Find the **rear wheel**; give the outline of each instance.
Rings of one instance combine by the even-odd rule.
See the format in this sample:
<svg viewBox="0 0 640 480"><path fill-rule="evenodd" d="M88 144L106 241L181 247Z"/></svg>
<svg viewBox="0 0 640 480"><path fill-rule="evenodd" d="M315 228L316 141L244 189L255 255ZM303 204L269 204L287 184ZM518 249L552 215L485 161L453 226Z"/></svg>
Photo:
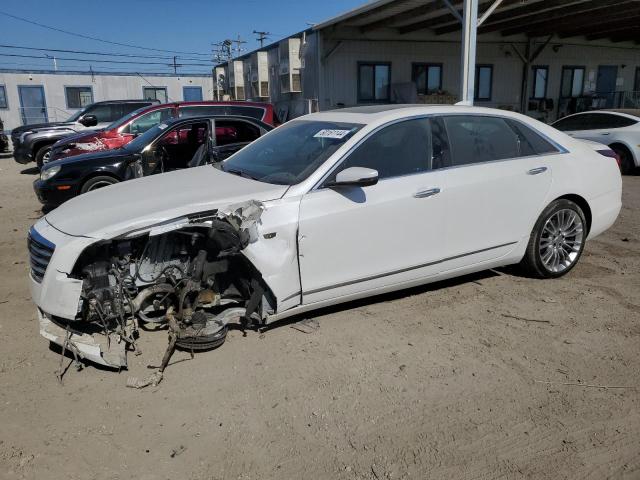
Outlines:
<svg viewBox="0 0 640 480"><path fill-rule="evenodd" d="M627 175L633 173L635 166L631 153L624 147L618 145L614 145L610 147L620 158L620 167L622 175Z"/></svg>
<svg viewBox="0 0 640 480"><path fill-rule="evenodd" d="M529 275L539 278L557 278L566 274L575 266L583 251L587 233L587 223L582 209L572 201L565 199L560 199L551 203L542 213L536 223L530 237L526 252L521 264Z"/></svg>
<svg viewBox="0 0 640 480"><path fill-rule="evenodd" d="M97 176L92 178L91 178L86 182L83 185L81 189L81 193L85 193L91 191L111 185L119 183L119 180L113 177L107 176Z"/></svg>
<svg viewBox="0 0 640 480"><path fill-rule="evenodd" d="M45 164L49 162L50 160L52 145L47 145L40 148L37 152L35 156L35 160L37 164L38 168L42 168Z"/></svg>

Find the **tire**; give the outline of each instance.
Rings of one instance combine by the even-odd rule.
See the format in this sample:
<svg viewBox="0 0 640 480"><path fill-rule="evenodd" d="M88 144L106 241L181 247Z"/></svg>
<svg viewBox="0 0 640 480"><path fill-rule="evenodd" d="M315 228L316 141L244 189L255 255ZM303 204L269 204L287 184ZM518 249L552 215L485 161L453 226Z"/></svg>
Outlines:
<svg viewBox="0 0 640 480"><path fill-rule="evenodd" d="M47 163L49 162L52 146L53 145L46 145L40 148L39 148L35 156L35 160L38 167L40 169Z"/></svg>
<svg viewBox="0 0 640 480"><path fill-rule="evenodd" d="M618 145L614 145L610 147L620 158L620 167L622 175L628 175L633 173L635 166L631 153L624 147Z"/></svg>
<svg viewBox="0 0 640 480"><path fill-rule="evenodd" d="M119 183L119 179L109 176L95 176L86 181L83 185L81 189L81 193L84 193L101 188L114 184Z"/></svg>
<svg viewBox="0 0 640 480"><path fill-rule="evenodd" d="M536 278L558 278L567 274L577 263L583 251L587 234L587 223L583 210L575 203L566 199L558 199L547 206L538 219L531 234L524 257L520 265L529 276Z"/></svg>

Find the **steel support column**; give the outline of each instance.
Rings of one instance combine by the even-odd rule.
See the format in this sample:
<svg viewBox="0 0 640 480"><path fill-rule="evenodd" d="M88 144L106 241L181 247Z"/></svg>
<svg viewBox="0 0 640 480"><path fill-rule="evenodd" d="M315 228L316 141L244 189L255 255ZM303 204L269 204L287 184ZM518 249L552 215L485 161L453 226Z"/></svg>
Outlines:
<svg viewBox="0 0 640 480"><path fill-rule="evenodd" d="M461 51L462 55L461 62L461 87L460 103L473 105L474 98L475 76L477 35L478 17L478 0L464 0L462 27L462 38Z"/></svg>

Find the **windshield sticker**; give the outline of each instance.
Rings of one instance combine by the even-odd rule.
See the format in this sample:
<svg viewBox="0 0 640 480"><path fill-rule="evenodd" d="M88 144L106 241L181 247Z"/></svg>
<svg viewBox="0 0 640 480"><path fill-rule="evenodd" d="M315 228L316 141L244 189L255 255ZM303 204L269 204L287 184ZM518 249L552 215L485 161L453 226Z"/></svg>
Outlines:
<svg viewBox="0 0 640 480"><path fill-rule="evenodd" d="M314 137L319 138L342 139L349 134L352 130L330 129L323 129L314 135Z"/></svg>
<svg viewBox="0 0 640 480"><path fill-rule="evenodd" d="M163 130L167 128L168 126L167 124L163 123L158 125L159 129Z"/></svg>

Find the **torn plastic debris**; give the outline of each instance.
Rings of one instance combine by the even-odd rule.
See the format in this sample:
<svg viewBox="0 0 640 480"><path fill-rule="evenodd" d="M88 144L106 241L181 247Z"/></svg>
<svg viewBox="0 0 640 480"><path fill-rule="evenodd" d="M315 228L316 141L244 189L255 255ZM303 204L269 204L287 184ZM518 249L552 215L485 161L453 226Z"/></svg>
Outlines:
<svg viewBox="0 0 640 480"><path fill-rule="evenodd" d="M73 347L80 358L91 361L104 366L112 368L120 368L127 367L126 346L125 342L118 341L117 335L111 334L108 339L103 333L96 333L92 334L71 332L68 339L68 343ZM41 335L56 345L63 346L67 335L67 330L54 323L47 317L38 311Z"/></svg>
<svg viewBox="0 0 640 480"><path fill-rule="evenodd" d="M264 210L264 206L261 202L254 200L233 204L218 210L217 215L218 218L227 220L237 231L247 230L249 234L249 238L251 243L255 242L258 238L257 231L257 225Z"/></svg>

